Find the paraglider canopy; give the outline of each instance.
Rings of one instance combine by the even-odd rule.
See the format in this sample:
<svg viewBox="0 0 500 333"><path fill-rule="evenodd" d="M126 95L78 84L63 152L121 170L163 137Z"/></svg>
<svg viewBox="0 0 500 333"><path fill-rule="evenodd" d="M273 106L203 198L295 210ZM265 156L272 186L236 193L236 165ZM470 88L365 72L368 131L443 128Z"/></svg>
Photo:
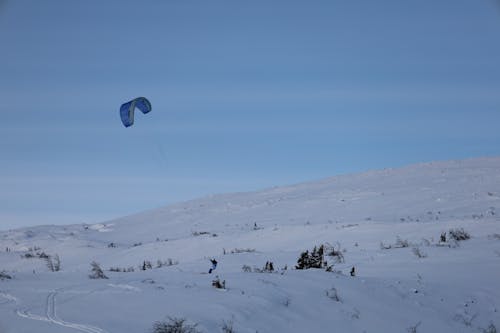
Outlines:
<svg viewBox="0 0 500 333"><path fill-rule="evenodd" d="M120 115L123 125L127 127L131 126L134 122L134 111L137 107L144 115L152 110L151 103L144 97L139 97L132 100L121 105L120 110Z"/></svg>

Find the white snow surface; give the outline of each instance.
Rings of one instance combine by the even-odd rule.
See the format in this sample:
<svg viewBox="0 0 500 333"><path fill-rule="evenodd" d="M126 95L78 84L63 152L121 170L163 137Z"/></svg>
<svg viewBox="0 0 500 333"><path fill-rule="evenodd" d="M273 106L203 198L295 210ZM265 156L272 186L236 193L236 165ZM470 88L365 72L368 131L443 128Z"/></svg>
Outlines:
<svg viewBox="0 0 500 333"><path fill-rule="evenodd" d="M98 333L153 332L153 323L181 317L201 332L224 332L223 324L232 324L233 332L493 332L500 329L500 157L436 162L335 177L308 183L273 188L256 192L215 195L92 225L38 226L0 232L0 271L12 278L0 279L0 333L42 333L77 332ZM330 244L343 251L344 263L335 263L332 257L325 257L333 267L333 273L322 269L295 270L300 253L321 244ZM460 227L472 237L468 240L439 242L441 234ZM61 271L50 272L46 260L39 257L42 252L61 261ZM92 261L98 262L109 279L90 279ZM274 262L275 272L256 272L268 261ZM226 289L213 288L212 282L216 277L225 282ZM219 261L216 270L209 275L210 257ZM134 272L111 272L110 268L126 269L134 267ZM397 239L408 242L408 247L396 248ZM153 269L141 270L144 261L151 261ZM353 278L349 273L354 265L356 274ZM244 271L243 266L251 268L251 272ZM159 259L163 267L156 267Z"/></svg>

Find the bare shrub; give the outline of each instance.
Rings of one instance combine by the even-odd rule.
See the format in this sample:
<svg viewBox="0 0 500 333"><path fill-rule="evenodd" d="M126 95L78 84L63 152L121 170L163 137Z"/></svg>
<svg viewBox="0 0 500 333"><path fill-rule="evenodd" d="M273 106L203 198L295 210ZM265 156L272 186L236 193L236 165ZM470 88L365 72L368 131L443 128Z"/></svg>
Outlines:
<svg viewBox="0 0 500 333"><path fill-rule="evenodd" d="M337 289L334 287L330 288L332 289L326 290L326 296L331 299L337 302L341 302L341 300L339 296L338 295Z"/></svg>
<svg viewBox="0 0 500 333"><path fill-rule="evenodd" d="M150 269L152 269L153 268L152 263L148 260L144 260L142 264L139 268L144 271Z"/></svg>
<svg viewBox="0 0 500 333"><path fill-rule="evenodd" d="M418 327L421 323L422 322L418 322L418 323L414 325L407 328L407 332L410 333L417 333L417 329Z"/></svg>
<svg viewBox="0 0 500 333"><path fill-rule="evenodd" d="M39 257L37 258L44 259L48 259L49 257L49 255L42 251L42 252L35 254Z"/></svg>
<svg viewBox="0 0 500 333"><path fill-rule="evenodd" d="M135 271L134 267L123 268L117 267L111 267L110 266L109 271L114 272L133 272Z"/></svg>
<svg viewBox="0 0 500 333"><path fill-rule="evenodd" d="M391 249L392 247L392 245L388 244L390 245L387 245L382 242L380 242L380 249L385 250Z"/></svg>
<svg viewBox="0 0 500 333"><path fill-rule="evenodd" d="M252 272L252 268L251 267L247 265L243 265L242 268L243 272L250 273L248 272Z"/></svg>
<svg viewBox="0 0 500 333"><path fill-rule="evenodd" d="M94 261L90 263L92 268L91 270L91 274L89 276L89 278L94 279L108 279L108 277L106 276L101 268L97 262Z"/></svg>
<svg viewBox="0 0 500 333"><path fill-rule="evenodd" d="M223 321L222 326L222 332L225 333L236 333L236 332L233 327L233 320L229 320L231 321Z"/></svg>
<svg viewBox="0 0 500 333"><path fill-rule="evenodd" d="M396 237L396 241L393 245L389 244L387 245L382 242L380 242L380 247L383 251L384 250L395 248L406 248L411 246L410 242L408 240L404 239L403 239L399 236Z"/></svg>
<svg viewBox="0 0 500 333"><path fill-rule="evenodd" d="M336 242L336 247L328 243L327 242L325 246L324 244L324 251L326 256L332 257L333 261L337 263L343 263L345 262L343 254L340 243Z"/></svg>
<svg viewBox="0 0 500 333"><path fill-rule="evenodd" d="M427 254L422 251L421 251L419 247L414 247L413 246L412 251L418 258L426 258L427 256Z"/></svg>
<svg viewBox="0 0 500 333"><path fill-rule="evenodd" d="M273 262L267 261L263 269L264 272L274 272L274 267Z"/></svg>
<svg viewBox="0 0 500 333"><path fill-rule="evenodd" d="M54 264L51 257L47 257L49 258L46 258L46 264L48 268L51 272L54 272L55 270Z"/></svg>
<svg viewBox="0 0 500 333"><path fill-rule="evenodd" d="M482 330L483 332L484 333L497 333L497 330L494 324L493 323L490 323L489 327L488 325L488 328Z"/></svg>
<svg viewBox="0 0 500 333"><path fill-rule="evenodd" d="M53 263L55 271L60 271L61 267L61 264L60 257L56 254L54 257Z"/></svg>
<svg viewBox="0 0 500 333"><path fill-rule="evenodd" d="M192 235L196 237L197 236L206 235L210 234L210 232L204 231L195 231L191 233L193 234Z"/></svg>
<svg viewBox="0 0 500 333"><path fill-rule="evenodd" d="M495 234L489 235L488 238L491 239L496 240L500 240L500 234L496 233Z"/></svg>
<svg viewBox="0 0 500 333"><path fill-rule="evenodd" d="M53 257L51 256L47 256L47 258L45 258L47 267L51 272L55 272L60 271L61 267L61 262L59 257L57 254Z"/></svg>
<svg viewBox="0 0 500 333"><path fill-rule="evenodd" d="M35 257L35 255L33 253L29 252L26 253L22 255L21 254L21 258L23 258L30 259Z"/></svg>
<svg viewBox="0 0 500 333"><path fill-rule="evenodd" d="M8 272L5 271L1 271L0 274L0 280L8 280L12 279L12 276L6 273Z"/></svg>
<svg viewBox="0 0 500 333"><path fill-rule="evenodd" d="M236 248L230 251L231 254L248 253L254 252L257 250L250 248Z"/></svg>
<svg viewBox="0 0 500 333"><path fill-rule="evenodd" d="M222 281L222 283L217 275L213 281L212 280L212 285L214 288L221 289L226 289L225 282L225 280Z"/></svg>
<svg viewBox="0 0 500 333"><path fill-rule="evenodd" d="M169 257L166 261L158 260L157 259L157 263L156 267L159 268L166 266L171 266L179 264L177 263L179 262L170 258Z"/></svg>
<svg viewBox="0 0 500 333"><path fill-rule="evenodd" d="M468 327L471 327L472 325L472 321L479 315L476 313L472 315L465 313L467 314L456 314L454 317L455 320L462 323L464 325Z"/></svg>
<svg viewBox="0 0 500 333"><path fill-rule="evenodd" d="M440 242L445 243L446 241L446 232L442 232L440 236Z"/></svg>
<svg viewBox="0 0 500 333"><path fill-rule="evenodd" d="M397 235L396 242L394 245L394 247L399 248L406 248L410 246L410 245L409 241L405 239L405 240L402 239L398 236Z"/></svg>
<svg viewBox="0 0 500 333"><path fill-rule="evenodd" d="M461 241L465 240L470 239L470 234L466 232L463 228L457 228L455 229L450 229L448 233L451 238L457 241Z"/></svg>
<svg viewBox="0 0 500 333"><path fill-rule="evenodd" d="M196 329L197 324L190 325L186 323L186 319L182 318L173 318L169 317L168 321L156 321L153 325L152 333L196 333L200 332Z"/></svg>

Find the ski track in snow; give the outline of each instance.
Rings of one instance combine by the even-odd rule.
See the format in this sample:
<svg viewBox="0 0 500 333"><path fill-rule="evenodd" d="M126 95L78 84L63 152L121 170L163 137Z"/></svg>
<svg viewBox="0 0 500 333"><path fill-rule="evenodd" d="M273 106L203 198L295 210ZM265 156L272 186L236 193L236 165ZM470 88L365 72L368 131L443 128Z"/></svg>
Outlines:
<svg viewBox="0 0 500 333"><path fill-rule="evenodd" d="M94 326L68 322L61 319L57 316L57 310L56 301L57 291L53 291L48 294L46 301L46 310L45 317L37 315L31 313L26 310L17 309L16 314L21 317L28 319L48 322L77 330L88 333L109 333L105 330Z"/></svg>
<svg viewBox="0 0 500 333"><path fill-rule="evenodd" d="M5 304L13 302L15 303L17 302L17 298L7 293L1 292L0 293L0 298L6 299L4 300L6 301L0 302L0 304Z"/></svg>

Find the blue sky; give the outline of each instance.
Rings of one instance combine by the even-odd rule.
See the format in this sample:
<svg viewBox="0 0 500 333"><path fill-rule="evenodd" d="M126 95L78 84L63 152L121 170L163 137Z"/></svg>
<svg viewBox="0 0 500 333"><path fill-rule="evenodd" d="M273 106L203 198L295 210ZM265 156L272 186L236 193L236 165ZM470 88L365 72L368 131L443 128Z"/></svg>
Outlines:
<svg viewBox="0 0 500 333"><path fill-rule="evenodd" d="M0 111L0 229L39 224L92 223L212 193L252 190L379 168L401 166L417 162L500 155L500 4L493 0L391 1L267 1L95 1L48 1L0 0ZM140 95L149 98L154 110L146 115L136 114L134 127L123 128L118 115L120 104Z"/></svg>

